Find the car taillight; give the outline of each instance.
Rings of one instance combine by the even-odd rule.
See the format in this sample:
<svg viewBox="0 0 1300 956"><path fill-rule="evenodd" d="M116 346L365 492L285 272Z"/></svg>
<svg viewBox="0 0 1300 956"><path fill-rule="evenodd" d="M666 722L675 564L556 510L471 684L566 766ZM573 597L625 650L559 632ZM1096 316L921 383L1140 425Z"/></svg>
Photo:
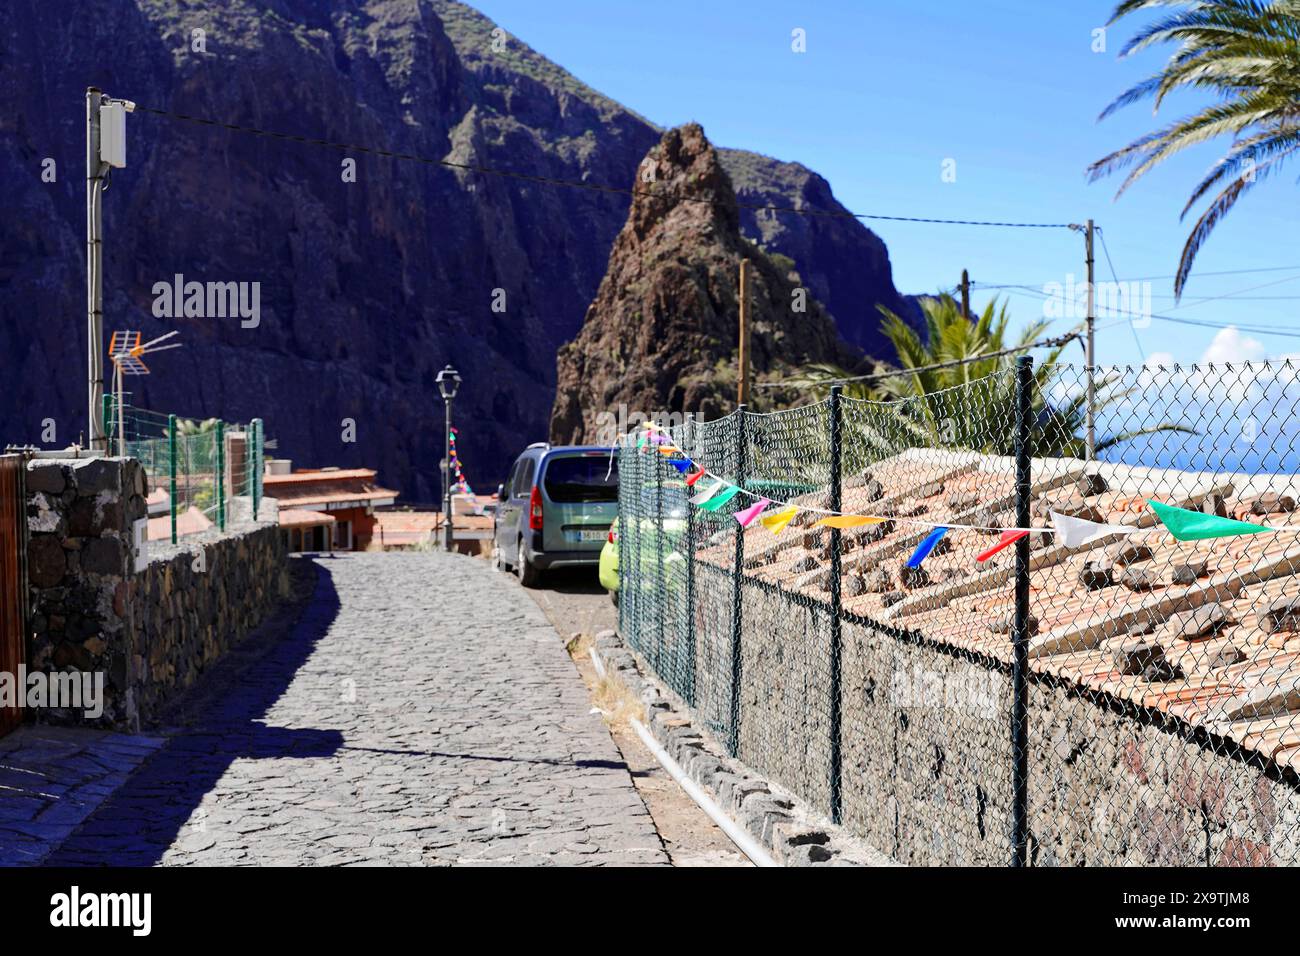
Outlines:
<svg viewBox="0 0 1300 956"><path fill-rule="evenodd" d="M529 526L531 530L539 531L543 529L543 505L538 485L533 487L530 494L529 507Z"/></svg>

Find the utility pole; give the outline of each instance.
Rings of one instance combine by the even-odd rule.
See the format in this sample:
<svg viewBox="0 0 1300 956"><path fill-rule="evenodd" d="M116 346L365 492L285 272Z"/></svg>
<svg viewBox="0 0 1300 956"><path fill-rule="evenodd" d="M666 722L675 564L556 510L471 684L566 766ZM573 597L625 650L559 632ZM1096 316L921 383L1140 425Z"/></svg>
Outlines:
<svg viewBox="0 0 1300 956"><path fill-rule="evenodd" d="M970 282L968 270L964 269L962 271L960 287L961 293L961 304L963 316L969 321L971 319L970 304Z"/></svg>
<svg viewBox="0 0 1300 956"><path fill-rule="evenodd" d="M749 404L750 386L750 332L749 309L749 275L750 259L743 258L740 265L739 294L739 364L738 405L745 406Z"/></svg>
<svg viewBox="0 0 1300 956"><path fill-rule="evenodd" d="M1096 457L1095 414L1095 275L1094 252L1094 222L1090 217L1086 224L1085 238L1087 278L1086 353L1087 397L1086 420L1086 439L1087 459L1092 462Z"/></svg>
<svg viewBox="0 0 1300 956"><path fill-rule="evenodd" d="M101 140L100 113L103 95L99 89L91 87L86 90L86 158L88 319L87 328L88 352L88 440L90 448L108 450L103 418L103 351L102 332L103 324L102 301L102 194L104 167L100 153Z"/></svg>
<svg viewBox="0 0 1300 956"><path fill-rule="evenodd" d="M1086 277L1085 359L1086 391L1085 421L1086 425L1086 460L1095 460L1096 450L1095 411L1096 402L1095 385L1095 272L1094 249L1095 227L1093 219L1089 218L1085 225L1071 224L1069 229L1084 233L1085 245ZM1073 305L1073 296L1071 301L1067 306Z"/></svg>
<svg viewBox="0 0 1300 956"><path fill-rule="evenodd" d="M86 93L87 298L88 376L88 439L90 448L109 453L110 449L103 416L104 371L103 312L102 196L107 187L109 170L125 167L125 114L134 110L134 103L109 97L96 87L88 87Z"/></svg>

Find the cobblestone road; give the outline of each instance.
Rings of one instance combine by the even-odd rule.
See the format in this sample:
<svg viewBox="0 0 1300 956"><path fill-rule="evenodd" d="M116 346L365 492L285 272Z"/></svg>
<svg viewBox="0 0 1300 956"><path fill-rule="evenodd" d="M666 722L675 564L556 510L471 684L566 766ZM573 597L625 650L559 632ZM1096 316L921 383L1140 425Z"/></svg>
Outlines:
<svg viewBox="0 0 1300 956"><path fill-rule="evenodd" d="M438 553L380 553L321 558L315 592L300 622L265 655L215 679L226 686L46 861L55 864L548 864L666 864L668 858L630 775L553 628L525 592L480 560Z"/></svg>

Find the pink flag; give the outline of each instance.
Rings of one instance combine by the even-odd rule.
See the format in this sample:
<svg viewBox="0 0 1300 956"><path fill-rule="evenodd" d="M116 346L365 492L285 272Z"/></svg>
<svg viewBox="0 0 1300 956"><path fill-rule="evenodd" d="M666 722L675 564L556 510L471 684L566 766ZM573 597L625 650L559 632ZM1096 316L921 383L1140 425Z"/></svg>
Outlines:
<svg viewBox="0 0 1300 956"><path fill-rule="evenodd" d="M748 527L763 511L770 503L768 499L762 498L753 505L736 512L733 515L742 527Z"/></svg>

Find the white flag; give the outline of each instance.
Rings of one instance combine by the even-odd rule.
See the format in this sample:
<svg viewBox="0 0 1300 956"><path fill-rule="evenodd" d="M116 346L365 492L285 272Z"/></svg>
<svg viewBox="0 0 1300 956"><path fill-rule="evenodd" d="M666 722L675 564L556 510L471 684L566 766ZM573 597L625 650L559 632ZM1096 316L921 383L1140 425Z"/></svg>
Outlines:
<svg viewBox="0 0 1300 956"><path fill-rule="evenodd" d="M696 505L702 504L716 495L722 488L725 484L720 480L715 480L710 486L704 490L697 493L689 499L690 503Z"/></svg>
<svg viewBox="0 0 1300 956"><path fill-rule="evenodd" d="M1099 537L1117 533L1128 534L1138 530L1135 526L1107 524L1067 516L1054 511L1049 511L1055 534L1056 543L1073 548Z"/></svg>

